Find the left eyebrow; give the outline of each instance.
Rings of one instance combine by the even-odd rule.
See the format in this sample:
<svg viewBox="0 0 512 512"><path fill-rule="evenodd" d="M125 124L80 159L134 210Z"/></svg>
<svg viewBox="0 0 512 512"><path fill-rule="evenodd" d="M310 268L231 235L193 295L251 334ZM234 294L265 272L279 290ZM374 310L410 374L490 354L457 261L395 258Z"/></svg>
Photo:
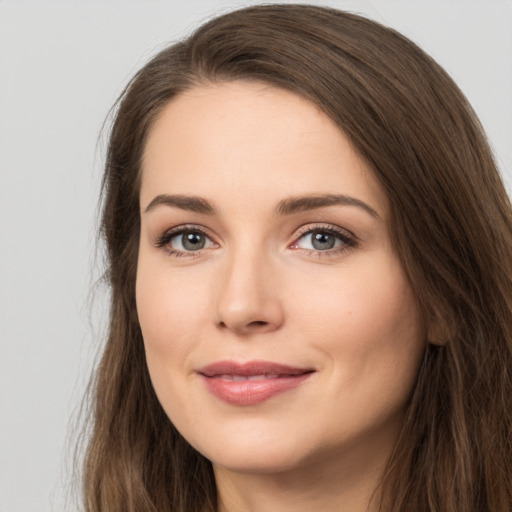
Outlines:
<svg viewBox="0 0 512 512"><path fill-rule="evenodd" d="M363 201L353 197L345 195L340 195L327 194L323 195L319 195L292 197L280 201L275 209L275 215L288 215L309 210L336 205L351 206L359 208L375 218L380 218L376 210Z"/></svg>

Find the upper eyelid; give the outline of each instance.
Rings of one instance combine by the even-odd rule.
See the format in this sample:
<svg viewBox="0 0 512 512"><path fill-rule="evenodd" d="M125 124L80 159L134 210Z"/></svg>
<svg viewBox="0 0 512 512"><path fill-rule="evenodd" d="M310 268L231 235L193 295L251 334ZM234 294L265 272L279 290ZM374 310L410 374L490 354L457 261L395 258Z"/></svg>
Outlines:
<svg viewBox="0 0 512 512"><path fill-rule="evenodd" d="M346 228L331 223L319 222L308 222L294 229L294 234L302 234L315 229L322 229L342 232L350 235L355 236L351 231ZM163 231L163 234L192 230L190 231L196 230L204 233L208 235L212 233L210 229L200 224L192 223L185 223L174 226Z"/></svg>
<svg viewBox="0 0 512 512"><path fill-rule="evenodd" d="M323 231L331 232L349 237L357 240L357 236L351 231L345 228L329 223L308 223L298 228L295 232L295 241L299 237L309 233L316 230L320 231L325 230Z"/></svg>
<svg viewBox="0 0 512 512"><path fill-rule="evenodd" d="M165 230L162 234L162 236L169 234L179 234L186 231L196 231L206 235L212 237L211 231L207 228L201 225L195 224L181 224L176 226L175 226Z"/></svg>

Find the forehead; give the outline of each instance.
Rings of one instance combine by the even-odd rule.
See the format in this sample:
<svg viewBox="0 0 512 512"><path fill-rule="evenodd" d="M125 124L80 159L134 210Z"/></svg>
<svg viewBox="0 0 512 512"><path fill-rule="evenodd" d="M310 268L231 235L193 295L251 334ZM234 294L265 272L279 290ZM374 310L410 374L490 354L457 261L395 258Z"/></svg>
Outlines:
<svg viewBox="0 0 512 512"><path fill-rule="evenodd" d="M239 197L241 205L246 204L248 197L262 197L274 202L280 200L283 195L299 195L307 193L329 194L338 193L349 194L376 205L381 211L387 207L387 200L370 167L357 153L339 127L313 103L293 93L264 84L241 81L195 87L178 96L164 107L149 133L142 162L141 205L147 204L154 196L163 193L195 194L211 198L213 202Z"/></svg>

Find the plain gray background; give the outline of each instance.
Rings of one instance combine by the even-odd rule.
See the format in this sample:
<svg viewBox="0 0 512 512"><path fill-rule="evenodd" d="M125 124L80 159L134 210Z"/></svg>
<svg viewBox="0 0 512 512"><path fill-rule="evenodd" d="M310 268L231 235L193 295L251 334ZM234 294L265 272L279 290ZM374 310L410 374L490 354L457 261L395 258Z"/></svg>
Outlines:
<svg viewBox="0 0 512 512"><path fill-rule="evenodd" d="M103 154L98 138L104 117L129 77L164 44L183 36L211 15L256 2L190 0L102 1L71 0L53 1L0 0L0 512L40 512L76 510L75 506L63 500L72 480L68 463L72 443L67 440L84 388L97 347L101 344L105 296L100 294L91 308L89 299L92 285L100 273L101 259L95 258L95 238L96 206ZM311 1L306 3L333 6L359 12L402 31L436 58L449 72L471 101L488 134L509 187L512 182L512 0L433 0Z"/></svg>

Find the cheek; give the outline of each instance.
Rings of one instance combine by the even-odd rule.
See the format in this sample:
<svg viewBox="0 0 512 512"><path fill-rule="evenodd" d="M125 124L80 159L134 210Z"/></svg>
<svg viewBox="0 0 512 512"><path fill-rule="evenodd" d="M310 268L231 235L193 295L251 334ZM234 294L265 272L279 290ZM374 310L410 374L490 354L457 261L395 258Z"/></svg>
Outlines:
<svg viewBox="0 0 512 512"><path fill-rule="evenodd" d="M136 287L136 298L139 321L143 337L149 373L156 393L160 401L169 413L176 408L180 409L180 405L175 401L177 396L186 396L186 391L182 389L185 384L183 377L187 375L183 371L189 366L188 362L189 356L198 342L200 326L197 319L203 317L200 313L200 301L204 294L198 288L197 280L190 282L181 280L179 271L170 272L168 266L161 263L157 264L142 256L139 260Z"/></svg>
<svg viewBox="0 0 512 512"><path fill-rule="evenodd" d="M417 308L410 286L400 266L392 260L382 257L383 261L373 260L364 265L360 264L357 268L347 267L324 275L311 273L308 277L309 283L303 283L302 293L297 293L297 305L312 325L316 324L319 328L331 325L335 329L345 329L357 328L362 333L375 331L384 333L390 330L415 329L419 327ZM342 330L339 335L344 338ZM380 336L376 336L376 343Z"/></svg>
<svg viewBox="0 0 512 512"><path fill-rule="evenodd" d="M195 421L183 400L188 396L189 358L198 343L200 327L197 320L203 316L199 311L200 305L197 297L205 296L197 289L198 283L180 282L179 272L169 272L168 266L152 264L151 260L140 257L136 285L136 298L139 321L143 337L149 374L156 394L167 415L176 424L189 424Z"/></svg>
<svg viewBox="0 0 512 512"><path fill-rule="evenodd" d="M198 327L198 320L205 296L204 290L200 279L186 280L180 279L180 272L172 271L165 265L154 265L140 257L137 275L136 288L136 299L139 321L147 349L163 352L178 350L183 336L193 339Z"/></svg>
<svg viewBox="0 0 512 512"><path fill-rule="evenodd" d="M425 336L416 302L407 279L394 257L383 257L364 264L360 261L357 269L347 267L339 272L333 272L328 280L316 275L315 286L308 286L308 293L302 295L296 316L302 319L304 327L317 334L313 338L318 349L326 353L331 365L331 370L346 384L376 383L379 379L393 381L403 376L405 385L414 379L425 344Z"/></svg>

